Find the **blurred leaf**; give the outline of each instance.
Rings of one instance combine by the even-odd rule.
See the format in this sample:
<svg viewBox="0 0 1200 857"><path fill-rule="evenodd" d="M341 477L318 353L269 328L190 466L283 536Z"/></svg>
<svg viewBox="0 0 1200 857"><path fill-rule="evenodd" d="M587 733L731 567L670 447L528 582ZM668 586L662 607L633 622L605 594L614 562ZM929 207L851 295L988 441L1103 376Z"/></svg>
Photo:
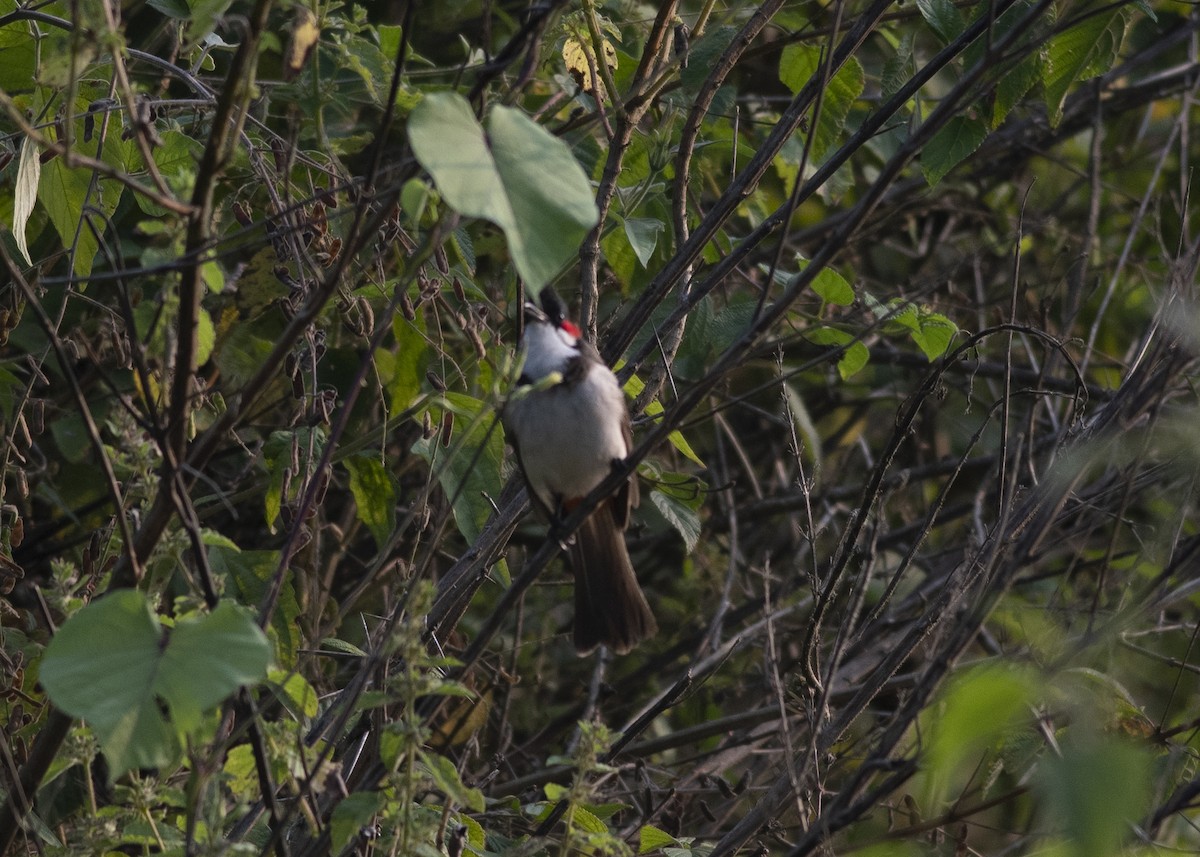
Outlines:
<svg viewBox="0 0 1200 857"><path fill-rule="evenodd" d="M823 464L821 438L802 396L793 384L784 382L783 391L793 423L799 436L799 440L803 445L803 452L809 460L813 463L816 473L820 473Z"/></svg>
<svg viewBox="0 0 1200 857"><path fill-rule="evenodd" d="M1001 737L1023 718L1029 716L1029 709L1038 697L1041 678L1028 668L1004 665L978 667L954 676L943 689L937 702L927 710L924 767L929 773L931 793L930 809L936 809L937 803L952 791L951 781L960 776L962 769L973 770L980 754L998 746Z"/></svg>
<svg viewBox="0 0 1200 857"><path fill-rule="evenodd" d="M210 314L201 306L197 319L196 328L196 365L201 366L208 362L212 354L215 342L215 329Z"/></svg>
<svg viewBox="0 0 1200 857"><path fill-rule="evenodd" d="M447 799L458 806L482 813L485 808L484 795L477 789L464 785L453 762L448 758L435 753L421 751L419 755L427 773L433 781L437 789L446 795Z"/></svg>
<svg viewBox="0 0 1200 857"><path fill-rule="evenodd" d="M503 456L503 433L493 424L494 418L490 410L482 401L461 393L447 393L439 399L440 405L429 408L436 421L445 421L447 413L455 415L449 444L443 445L441 431L428 438L420 438L411 449L430 463L448 500L452 501L455 520L459 530L468 541L474 541L493 509L489 499L497 499L502 484L500 476Z"/></svg>
<svg viewBox="0 0 1200 857"><path fill-rule="evenodd" d="M25 386L24 382L2 365L0 365L0 413L6 422L10 422L13 418L14 408L23 393Z"/></svg>
<svg viewBox="0 0 1200 857"><path fill-rule="evenodd" d="M245 383L265 364L272 350L272 342L260 336L255 325L245 323L233 324L222 338L213 356L214 361L222 374L236 387Z"/></svg>
<svg viewBox="0 0 1200 857"><path fill-rule="evenodd" d="M393 320L393 333L397 342L397 351L394 358L389 354L385 361L389 363L390 373L384 374L381 370L388 392L389 416L396 416L412 406L417 400L421 392L424 377L430 356L429 346L425 337L423 316L418 314L415 321L411 322L398 313Z"/></svg>
<svg viewBox="0 0 1200 857"><path fill-rule="evenodd" d="M210 546L208 552L211 569L225 581L226 591L235 593L242 604L261 604L278 569L279 552L266 550L240 550L219 546ZM293 574L284 577L270 628L276 642L275 659L279 666L289 668L294 667L300 645L300 629L298 625L300 610L296 595Z"/></svg>
<svg viewBox="0 0 1200 857"><path fill-rule="evenodd" d="M332 854L339 854L357 837L362 830L370 825L376 814L385 807L385 795L378 791L358 791L347 796L339 802L333 811L330 822L330 842Z"/></svg>
<svg viewBox="0 0 1200 857"><path fill-rule="evenodd" d="M316 690L304 677L295 672L276 669L268 673L268 680L273 684L277 696L293 717L302 722L315 717L319 710L319 702Z"/></svg>
<svg viewBox="0 0 1200 857"><path fill-rule="evenodd" d="M377 457L364 455L350 455L342 462L350 474L350 488L356 504L358 519L370 530L378 548L382 549L388 543L395 526L396 491L393 479Z"/></svg>
<svg viewBox="0 0 1200 857"><path fill-rule="evenodd" d="M308 60L321 35L317 19L312 10L304 6L296 6L287 48L284 69L284 80L292 80L297 76Z"/></svg>
<svg viewBox="0 0 1200 857"><path fill-rule="evenodd" d="M501 227L507 237L513 260L531 294L537 294L569 262L598 217L589 181L567 146L516 109L498 106L489 113L486 135L465 99L455 93L428 94L409 119L410 142L419 161L432 174L444 199L463 215L486 218Z"/></svg>
<svg viewBox="0 0 1200 857"><path fill-rule="evenodd" d="M147 5L152 8L168 17L178 20L186 21L190 15L187 0L148 0Z"/></svg>
<svg viewBox="0 0 1200 857"><path fill-rule="evenodd" d="M1036 782L1048 808L1047 819L1053 828L1065 830L1068 853L1080 857L1092 857L1119 853L1122 843L1134 839L1134 827L1150 805L1152 760L1147 749L1124 740L1106 736L1097 736L1083 743L1073 741L1063 745L1061 757L1051 755L1040 762Z"/></svg>

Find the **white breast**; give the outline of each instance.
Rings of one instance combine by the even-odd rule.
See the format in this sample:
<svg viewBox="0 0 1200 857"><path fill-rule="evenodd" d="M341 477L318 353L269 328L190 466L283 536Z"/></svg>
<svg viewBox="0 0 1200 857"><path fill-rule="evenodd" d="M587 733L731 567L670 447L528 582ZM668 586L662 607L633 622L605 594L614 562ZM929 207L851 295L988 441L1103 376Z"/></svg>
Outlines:
<svg viewBox="0 0 1200 857"><path fill-rule="evenodd" d="M510 401L505 424L518 444L527 481L547 508L556 509L561 501L584 497L609 474L613 460L623 459L629 451L622 428L626 413L624 395L613 373L603 364L592 364L582 379L572 384L565 383ZM544 365L529 366L527 362L525 372L531 378L543 377L551 371L559 371L560 362L547 369Z"/></svg>

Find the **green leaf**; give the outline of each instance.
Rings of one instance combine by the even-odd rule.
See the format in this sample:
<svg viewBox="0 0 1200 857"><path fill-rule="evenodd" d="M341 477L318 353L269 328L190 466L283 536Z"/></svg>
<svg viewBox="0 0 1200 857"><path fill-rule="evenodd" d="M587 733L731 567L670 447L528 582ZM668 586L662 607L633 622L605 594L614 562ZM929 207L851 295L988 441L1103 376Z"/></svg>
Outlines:
<svg viewBox="0 0 1200 857"><path fill-rule="evenodd" d="M39 43L31 34L28 23L18 22L5 27L0 27L0 53L4 60L0 64L0 91L14 94L28 87L35 74L35 61ZM15 10L16 4L10 0L0 3L0 14L6 14Z"/></svg>
<svg viewBox="0 0 1200 857"><path fill-rule="evenodd" d="M165 129L161 136L162 144L154 149L153 158L160 173L178 200L191 198L195 178L195 166L203 147L198 141L175 129ZM166 210L139 193L135 198L142 211L153 217L171 217ZM239 290L246 284L242 280L239 284ZM130 166L132 172L136 167ZM136 163L141 163L139 158Z"/></svg>
<svg viewBox="0 0 1200 857"><path fill-rule="evenodd" d="M665 224L660 220L652 218L629 218L624 221L624 230L630 245L643 268L647 267L656 247L659 234L664 230Z"/></svg>
<svg viewBox="0 0 1200 857"><path fill-rule="evenodd" d="M106 752L113 779L131 768L168 766L179 752L179 744L148 692L157 666L161 629L144 596L135 590L122 590L88 605L68 620L50 642L41 665L39 677L53 703L69 715L86 719Z"/></svg>
<svg viewBox="0 0 1200 857"><path fill-rule="evenodd" d="M674 430L668 434L668 440L681 454L701 467L706 466L696 453L680 430ZM632 375L626 382L623 389L628 397L636 399L645 387L644 383L637 375ZM644 411L646 416L653 417L659 417L664 411L664 406L656 399L647 404ZM619 363L617 368L621 368Z"/></svg>
<svg viewBox="0 0 1200 857"><path fill-rule="evenodd" d="M200 725L201 715L232 694L240 686L254 684L264 678L271 659L270 643L247 609L230 601L223 601L210 613L187 618L177 623L162 658L153 690L167 701L172 720L182 731L189 732Z"/></svg>
<svg viewBox="0 0 1200 857"><path fill-rule="evenodd" d="M1026 58L1005 74L997 84L991 117L991 128L996 129L1001 125L1012 109L1030 90L1039 79L1042 69L1042 61L1040 55L1034 54Z"/></svg>
<svg viewBox="0 0 1200 857"><path fill-rule="evenodd" d="M401 413L415 403L421 393L422 383L430 355L428 343L424 334L423 316L418 313L414 322L408 321L398 313L393 320L393 333L397 342L397 350L394 356L387 352L377 352L377 359L381 353L388 355L381 363L381 371L389 396L389 415L394 416ZM383 372L383 361L390 365L390 372Z"/></svg>
<svg viewBox="0 0 1200 857"><path fill-rule="evenodd" d="M948 349L958 331L957 326L945 316L937 313L927 312L918 312L919 328L911 333L911 337L931 362L942 356Z"/></svg>
<svg viewBox="0 0 1200 857"><path fill-rule="evenodd" d="M679 845L679 840L662 830L647 823L639 830L639 840L638 853L643 854L667 846Z"/></svg>
<svg viewBox="0 0 1200 857"><path fill-rule="evenodd" d="M911 77L915 71L915 65L913 59L913 32L906 32L896 48L895 53L890 56L884 64L880 79L881 97L886 100L894 96Z"/></svg>
<svg viewBox="0 0 1200 857"><path fill-rule="evenodd" d="M1043 63L1042 52L1030 50L1015 66L1010 67L998 81L991 103L991 114L987 118L992 129L998 128L1012 109L1041 78ZM1009 36L1013 31L1014 27L1025 22L1032 9L1032 0L1018 0L1001 15L991 26L989 39L975 39L964 54L965 66L972 67L979 62L987 60L986 53L992 42ZM1048 25L1054 19L1052 14L1045 19L1023 35L1019 44L1023 46L1046 40L1047 35L1040 24Z"/></svg>
<svg viewBox="0 0 1200 857"><path fill-rule="evenodd" d="M453 414L453 426L449 445L443 447L440 431L429 438L422 438L413 445L412 450L430 463L447 498L452 500L456 524L467 541L474 541L493 508L488 498L497 498L502 485L500 475L503 456L503 437L500 429L491 427L493 416L484 403L470 396L459 393L446 393L439 400L441 406L429 408L436 422L445 420L448 414Z"/></svg>
<svg viewBox="0 0 1200 857"><path fill-rule="evenodd" d="M269 477L265 499L265 520L271 533L275 533L275 523L279 517L283 502L297 497L304 479L311 476L313 468L323 449L326 434L322 427L301 426L293 430L272 431L262 449L262 460ZM290 473L291 478L286 498L284 492L285 475ZM299 472L293 469L294 462L300 462Z"/></svg>
<svg viewBox="0 0 1200 857"><path fill-rule="evenodd" d="M958 332L957 326L948 318L925 307L905 303L898 299L889 303L881 314L880 307L875 307L875 312L885 319L889 330L901 330L907 333L923 352L930 361L942 356L946 351Z"/></svg>
<svg viewBox="0 0 1200 857"><path fill-rule="evenodd" d="M414 227L420 227L427 211L435 202L437 196L430 184L419 178L411 178L401 188L400 201L401 208L407 216Z"/></svg>
<svg viewBox="0 0 1200 857"><path fill-rule="evenodd" d="M370 824L375 815L383 809L385 802L384 793L377 791L359 791L348 795L334 808L331 818L331 828L330 832L331 854L338 854L366 827Z"/></svg>
<svg viewBox="0 0 1200 857"><path fill-rule="evenodd" d="M357 507L357 518L370 530L378 548L383 548L388 542L395 527L396 490L393 480L378 458L365 455L351 455L342 462L350 474L350 488Z"/></svg>
<svg viewBox="0 0 1200 857"><path fill-rule="evenodd" d="M841 378L847 380L866 367L870 359L870 353L868 348L861 340L850 343L838 361L837 367Z"/></svg>
<svg viewBox="0 0 1200 857"><path fill-rule="evenodd" d="M927 182L931 187L936 185L953 167L976 150L987 136L987 126L978 120L960 116L955 116L938 131L921 152L921 167Z"/></svg>
<svg viewBox="0 0 1200 857"><path fill-rule="evenodd" d="M220 348L216 351L213 358L223 377L227 379L235 389L251 378L264 364L272 349L272 342L258 335L256 325L240 323L231 326L227 332L223 332Z"/></svg>
<svg viewBox="0 0 1200 857"><path fill-rule="evenodd" d="M91 228L83 222L85 206L96 211L87 214L99 232L105 232L107 220L115 212L123 187L111 179L98 181L92 190L93 171L84 168L68 169L64 158L54 158L43 166L38 191L38 198L47 212L64 246L74 253L74 274L81 279L90 275L99 244Z"/></svg>
<svg viewBox="0 0 1200 857"><path fill-rule="evenodd" d="M257 775L257 769L252 747L248 744L241 744L230 749L227 755L223 769L224 774L228 777L227 785L234 794L245 795L257 795L259 782Z"/></svg>
<svg viewBox="0 0 1200 857"><path fill-rule="evenodd" d="M783 391L791 418L803 447L803 451L813 464L815 473L819 474L823 463L821 438L801 393L792 384L784 382Z"/></svg>
<svg viewBox="0 0 1200 857"><path fill-rule="evenodd" d="M462 214L490 220L504 230L515 265L531 293L537 293L570 261L598 217L589 181L567 145L514 108L496 106L488 116L486 133L475 118L468 101L455 93L437 93L427 96L409 117L409 136L417 160L430 172L447 202Z"/></svg>
<svg viewBox="0 0 1200 857"><path fill-rule="evenodd" d="M14 408L18 401L23 400L23 394L26 384L19 378L2 365L0 365L0 413L6 421L11 422Z"/></svg>
<svg viewBox="0 0 1200 857"><path fill-rule="evenodd" d="M1046 62L1042 81L1046 105L1052 128L1061 120L1064 100L1071 87L1078 82L1099 75L1111 68L1123 41L1126 19L1120 10L1091 15L1051 39L1046 50Z"/></svg>
<svg viewBox="0 0 1200 857"><path fill-rule="evenodd" d="M190 11L186 0L148 0L147 5L167 16L177 20L186 21L189 17Z"/></svg>
<svg viewBox="0 0 1200 857"><path fill-rule="evenodd" d="M367 657L366 652L360 648L338 638L324 638L320 644L321 648L327 650L364 658Z"/></svg>
<svg viewBox="0 0 1200 857"><path fill-rule="evenodd" d="M1152 760L1145 749L1115 738L1098 737L1089 741L1068 743L1062 749L1061 757L1050 755L1039 763L1037 778L1038 789L1044 796L1049 818L1061 825L1066 835L1067 853L1079 857L1120 853L1122 844L1133 837L1135 825L1150 804Z"/></svg>
<svg viewBox="0 0 1200 857"><path fill-rule="evenodd" d="M477 789L468 787L463 783L455 766L449 758L437 754L420 751L420 757L424 767L437 788L450 800L456 804L478 812L483 812L485 808L483 794Z"/></svg>
<svg viewBox="0 0 1200 857"><path fill-rule="evenodd" d="M805 338L818 345L840 346L844 348L838 363L839 374L843 380L847 380L860 371L869 363L870 353L865 344L855 338L851 333L832 327L819 327L807 330L804 334Z"/></svg>
<svg viewBox="0 0 1200 857"><path fill-rule="evenodd" d="M276 669L269 673L268 678L281 702L298 721L308 720L316 716L319 710L319 702L316 690L304 677L293 671Z"/></svg>
<svg viewBox="0 0 1200 857"><path fill-rule="evenodd" d="M202 306L197 317L196 332L196 363L198 367L207 363L212 354L215 343L215 328L210 315Z"/></svg>
<svg viewBox="0 0 1200 857"><path fill-rule="evenodd" d="M635 278L639 273L639 262L637 253L632 246L628 235L625 230L612 229L607 231L601 238L601 249L604 255L604 259L619 283L627 288L635 282Z"/></svg>
<svg viewBox="0 0 1200 857"><path fill-rule="evenodd" d="M576 804L570 807L569 812L572 824L589 833L598 834L604 834L608 832L608 828L601 819L589 810L580 805Z"/></svg>
<svg viewBox="0 0 1200 857"><path fill-rule="evenodd" d="M179 621L164 648L162 630L143 593L125 589L87 605L67 621L51 641L41 665L40 679L53 703L67 713L88 721L107 756L113 780L135 767L163 767L174 763L186 738L200 723L204 712L232 694L241 685L257 682L265 675L270 657L269 644L245 608L223 601L212 613Z"/></svg>
<svg viewBox="0 0 1200 857"><path fill-rule="evenodd" d="M820 105L819 117L813 129L809 157L811 162L817 162L837 143L850 110L864 88L865 76L861 63L855 58L850 58L825 86ZM781 56L779 78L793 93L797 93L815 76L823 72L822 50L810 45L793 44L786 47Z"/></svg>
<svg viewBox="0 0 1200 857"><path fill-rule="evenodd" d="M703 488L696 481L683 474L668 474L663 475L664 484L651 491L650 497L655 506L671 526L679 532L689 553L694 550L699 540L702 527L699 512L704 496Z"/></svg>
<svg viewBox="0 0 1200 857"><path fill-rule="evenodd" d="M923 17L944 44L951 42L965 29L965 23L961 14L952 0L917 0L917 7Z"/></svg>
<svg viewBox="0 0 1200 857"><path fill-rule="evenodd" d="M831 268L825 267L816 275L811 284L812 290L826 302L840 306L851 306L856 298L853 288L847 280ZM808 261L801 259L800 264L801 272L808 267Z"/></svg>
<svg viewBox="0 0 1200 857"><path fill-rule="evenodd" d="M687 67L680 72L680 87L689 99L696 94L709 75L713 66L738 34L738 28L726 25L711 29L698 41L690 45Z"/></svg>

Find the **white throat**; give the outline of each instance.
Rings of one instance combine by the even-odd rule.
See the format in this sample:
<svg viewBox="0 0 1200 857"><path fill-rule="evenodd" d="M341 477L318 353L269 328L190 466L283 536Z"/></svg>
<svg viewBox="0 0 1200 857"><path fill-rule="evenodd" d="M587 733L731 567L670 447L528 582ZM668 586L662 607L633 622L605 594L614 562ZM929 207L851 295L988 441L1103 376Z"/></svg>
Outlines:
<svg viewBox="0 0 1200 857"><path fill-rule="evenodd" d="M524 332L523 345L524 358L523 373L530 381L535 383L553 372L565 372L569 361L580 355L577 340L569 333L550 324L538 321L528 323Z"/></svg>

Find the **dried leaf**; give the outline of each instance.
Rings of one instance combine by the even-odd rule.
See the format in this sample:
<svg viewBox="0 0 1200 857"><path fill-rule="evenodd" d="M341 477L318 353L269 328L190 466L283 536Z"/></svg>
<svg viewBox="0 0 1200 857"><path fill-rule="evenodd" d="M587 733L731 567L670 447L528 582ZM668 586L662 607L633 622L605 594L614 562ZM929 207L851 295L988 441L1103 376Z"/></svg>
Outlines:
<svg viewBox="0 0 1200 857"><path fill-rule="evenodd" d="M26 137L22 146L14 196L13 221L13 232L15 241L22 256L28 264L33 265L27 246L26 227L36 201L41 172L40 153L32 138Z"/></svg>

